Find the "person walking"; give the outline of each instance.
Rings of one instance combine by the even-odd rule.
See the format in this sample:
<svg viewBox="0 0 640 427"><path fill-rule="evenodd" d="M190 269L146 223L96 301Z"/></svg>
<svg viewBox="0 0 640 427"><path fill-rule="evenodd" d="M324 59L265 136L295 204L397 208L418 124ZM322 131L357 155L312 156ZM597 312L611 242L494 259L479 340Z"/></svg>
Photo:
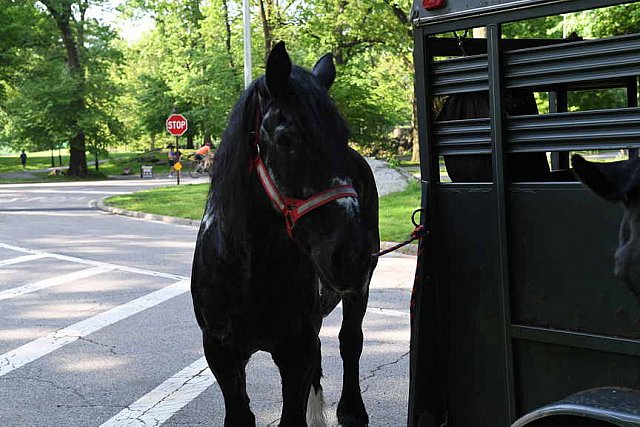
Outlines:
<svg viewBox="0 0 640 427"><path fill-rule="evenodd" d="M27 158L27 156L24 150L23 149L20 155L20 163L21 161L23 172L26 168Z"/></svg>
<svg viewBox="0 0 640 427"><path fill-rule="evenodd" d="M170 167L169 175L168 176L169 178L173 178L173 173L178 171L175 168L175 164L180 162L182 153L175 146L171 145L169 146L168 157L168 163Z"/></svg>

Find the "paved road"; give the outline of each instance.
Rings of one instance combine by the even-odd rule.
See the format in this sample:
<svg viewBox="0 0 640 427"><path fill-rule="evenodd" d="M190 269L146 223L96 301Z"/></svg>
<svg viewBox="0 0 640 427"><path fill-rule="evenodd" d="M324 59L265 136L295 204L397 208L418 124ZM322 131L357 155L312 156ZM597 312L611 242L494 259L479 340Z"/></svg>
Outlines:
<svg viewBox="0 0 640 427"><path fill-rule="evenodd" d="M196 228L122 217L91 209L89 202L100 197L168 183L168 181L135 181L14 185L0 185L0 397L0 426L175 426L222 425L223 413L221 394L202 358L200 334L192 314L188 285ZM362 361L361 382L373 426L405 426L408 389L409 318L407 310L415 260L407 256L391 256L381 260L372 284L370 310L365 320L365 347ZM277 369L267 354L259 353L251 361L248 370L249 391L258 426L277 425L281 402ZM340 314L338 310L326 319L321 334L323 345L324 387L333 426L341 372L337 342Z"/></svg>

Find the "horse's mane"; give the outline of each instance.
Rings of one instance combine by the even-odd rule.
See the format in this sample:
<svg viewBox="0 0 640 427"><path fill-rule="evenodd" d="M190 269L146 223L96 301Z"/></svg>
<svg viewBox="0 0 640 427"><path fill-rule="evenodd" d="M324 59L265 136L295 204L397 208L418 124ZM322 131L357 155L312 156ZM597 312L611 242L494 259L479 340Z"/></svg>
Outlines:
<svg viewBox="0 0 640 427"><path fill-rule="evenodd" d="M266 80L263 76L254 81L242 94L230 114L228 125L223 134L211 172L211 182L206 209L206 214L215 216L224 233L238 242L244 240L248 218L255 195L251 185L253 174L249 174L249 164L255 153L254 143L257 112L261 102L268 92ZM289 85L289 93L284 101L304 125L305 133L328 148L334 145L336 141L347 141L348 131L332 100L327 96L326 91L316 80L304 75L310 73L294 65ZM320 118L324 118L324 122L320 122Z"/></svg>
<svg viewBox="0 0 640 427"><path fill-rule="evenodd" d="M228 124L223 134L219 148L217 149L211 172L211 181L205 214L214 216L225 234L241 237L245 233L244 226L249 206L251 195L249 189L250 180L249 167L250 160L254 153L253 142L258 92L256 87L259 82L256 80L243 92L230 113Z"/></svg>

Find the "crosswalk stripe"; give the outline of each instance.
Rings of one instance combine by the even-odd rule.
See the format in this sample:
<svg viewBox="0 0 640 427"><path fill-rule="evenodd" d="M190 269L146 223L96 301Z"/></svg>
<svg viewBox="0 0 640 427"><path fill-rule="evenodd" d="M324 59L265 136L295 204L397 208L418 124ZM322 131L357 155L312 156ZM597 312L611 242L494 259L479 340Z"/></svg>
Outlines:
<svg viewBox="0 0 640 427"><path fill-rule="evenodd" d="M189 281L182 280L134 300L93 316L40 338L8 352L0 356L0 377L81 338L126 318L162 303L189 290Z"/></svg>
<svg viewBox="0 0 640 427"><path fill-rule="evenodd" d="M69 282L86 278L114 270L114 267L109 267L99 266L67 274L17 287L0 292L0 301L12 298L29 293L56 286L64 284Z"/></svg>
<svg viewBox="0 0 640 427"><path fill-rule="evenodd" d="M19 263L28 262L34 260L45 258L48 256L44 254L32 254L30 255L26 255L9 259L1 260L0 262L0 266L5 266Z"/></svg>
<svg viewBox="0 0 640 427"><path fill-rule="evenodd" d="M0 248L2 248L30 254L36 254L43 255L47 257L75 263L79 263L94 266L111 267L120 271L128 272L136 274L146 275L171 279L176 280L189 280L188 277L167 273L136 268L109 263L96 261L87 259L47 252L29 249L3 243L0 243Z"/></svg>
<svg viewBox="0 0 640 427"><path fill-rule="evenodd" d="M376 315L382 315L386 316L404 318L408 319L410 317L410 313L406 311L402 311L389 309L378 307L367 307L366 313Z"/></svg>
<svg viewBox="0 0 640 427"><path fill-rule="evenodd" d="M99 427L147 427L160 425L215 383L215 379L208 367L204 356L170 378L166 381L104 423Z"/></svg>

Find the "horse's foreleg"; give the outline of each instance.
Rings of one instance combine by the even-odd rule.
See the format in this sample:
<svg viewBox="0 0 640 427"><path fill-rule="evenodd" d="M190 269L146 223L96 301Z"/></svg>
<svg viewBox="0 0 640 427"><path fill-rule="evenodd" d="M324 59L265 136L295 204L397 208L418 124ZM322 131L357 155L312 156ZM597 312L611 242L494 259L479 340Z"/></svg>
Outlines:
<svg viewBox="0 0 640 427"><path fill-rule="evenodd" d="M308 425L306 417L309 394L312 382L319 384L318 374L320 346L318 336L312 333L296 336L280 344L276 350L272 352L273 359L279 369L282 380L283 406L280 427L304 427ZM319 391L314 387L313 393ZM312 427L320 427L318 423Z"/></svg>
<svg viewBox="0 0 640 427"><path fill-rule="evenodd" d="M204 350L207 362L221 389L224 398L225 406L225 414L224 427L250 427L255 426L255 416L251 411L249 405L249 398L246 392L246 376L245 369L249 356L241 355L224 348L216 338L211 337L203 333Z"/></svg>
<svg viewBox="0 0 640 427"><path fill-rule="evenodd" d="M350 295L343 299L343 319L339 336L341 357L343 361L343 385L341 397L337 409L337 416L340 425L346 427L360 427L368 425L369 419L362 399L359 378L359 360L362 352L363 342L362 322L366 309L368 298L368 292L361 295Z"/></svg>

